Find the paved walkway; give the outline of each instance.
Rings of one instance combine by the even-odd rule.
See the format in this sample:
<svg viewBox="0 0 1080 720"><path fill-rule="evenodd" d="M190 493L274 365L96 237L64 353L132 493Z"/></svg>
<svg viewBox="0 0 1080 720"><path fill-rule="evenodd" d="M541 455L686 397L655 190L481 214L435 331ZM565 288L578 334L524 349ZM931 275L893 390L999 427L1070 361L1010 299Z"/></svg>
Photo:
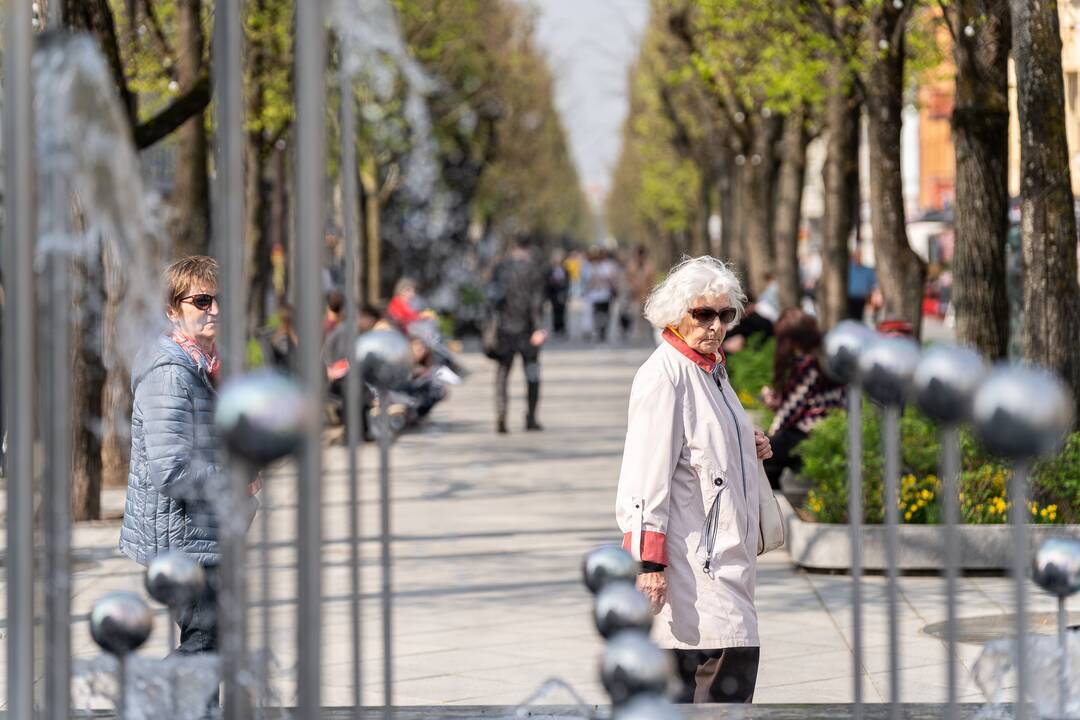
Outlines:
<svg viewBox="0 0 1080 720"><path fill-rule="evenodd" d="M601 645L591 624L591 599L579 580L581 555L597 544L619 540L612 509L623 436L629 383L647 350L553 349L544 354L543 433L523 433L524 381L515 369L510 436L493 434L492 366L477 355L466 357L475 374L443 405L425 431L404 436L393 450L395 633L395 703L511 704L521 701L550 676L565 679L590 703L606 701L595 670ZM812 575L795 570L782 550L761 559L758 598L763 645L757 702L844 702L852 699L849 603L850 581L846 576ZM335 445L326 451L324 534L323 703L331 706L352 702L351 679L345 461L345 449ZM274 679L278 702L295 703L293 599L295 595L293 524L295 477L285 466L267 477L274 547L269 564L273 599L273 651L280 667ZM936 577L909 577L902 579L902 700L928 702L944 700L944 643L922 632L925 626L944 619L943 582ZM74 650L81 657L96 654L84 619L94 599L113 588L142 589L140 569L114 551L119 522L114 519L77 527L74 593ZM381 703L381 644L379 633L374 448L364 449L364 703ZM888 695L884 585L880 577L867 579L865 688L867 701L882 702ZM1010 584L1002 578L967 578L962 583L962 616L1002 615L1011 605ZM979 646L962 645L963 700L982 700L967 676ZM143 652L164 655L165 616ZM255 641L259 639L259 610L250 619ZM569 702L567 693L554 693L544 702ZM1036 609L1051 609L1048 600L1033 596ZM258 597L257 573L253 573L253 597Z"/></svg>

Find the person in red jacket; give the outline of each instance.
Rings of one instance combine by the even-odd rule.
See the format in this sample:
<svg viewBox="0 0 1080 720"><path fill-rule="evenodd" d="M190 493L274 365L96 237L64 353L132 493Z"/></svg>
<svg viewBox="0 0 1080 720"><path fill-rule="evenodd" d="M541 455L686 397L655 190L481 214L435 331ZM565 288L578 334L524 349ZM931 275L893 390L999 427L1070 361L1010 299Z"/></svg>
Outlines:
<svg viewBox="0 0 1080 720"><path fill-rule="evenodd" d="M403 332L407 332L410 324L421 318L421 314L413 305L417 296L417 285L415 280L407 277L401 277L395 286L394 294L387 307L386 313L388 318Z"/></svg>

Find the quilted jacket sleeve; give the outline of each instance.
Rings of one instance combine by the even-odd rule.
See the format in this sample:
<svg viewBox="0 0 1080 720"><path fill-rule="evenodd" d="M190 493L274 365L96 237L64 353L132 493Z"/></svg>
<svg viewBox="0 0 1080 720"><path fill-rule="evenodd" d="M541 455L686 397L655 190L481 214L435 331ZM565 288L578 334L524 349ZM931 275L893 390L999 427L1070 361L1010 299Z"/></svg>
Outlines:
<svg viewBox="0 0 1080 720"><path fill-rule="evenodd" d="M624 534L624 547L640 560L667 565L666 540L671 482L683 447L684 435L682 405L673 382L662 373L650 369L640 372L635 378L631 393L627 431L619 482L616 513L618 523Z"/></svg>
<svg viewBox="0 0 1080 720"><path fill-rule="evenodd" d="M194 402L182 376L188 371L173 365L166 365L152 370L136 388L135 401L143 409L143 429L147 459L149 480L158 492L174 499L188 501L205 498L208 482L222 471L219 466L197 457L194 450L195 428Z"/></svg>

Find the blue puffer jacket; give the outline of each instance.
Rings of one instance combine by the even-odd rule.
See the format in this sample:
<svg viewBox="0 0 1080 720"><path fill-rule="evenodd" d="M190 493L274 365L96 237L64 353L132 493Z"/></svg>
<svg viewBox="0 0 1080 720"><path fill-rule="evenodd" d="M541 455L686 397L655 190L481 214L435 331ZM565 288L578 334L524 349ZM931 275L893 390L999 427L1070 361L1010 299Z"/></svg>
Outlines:
<svg viewBox="0 0 1080 720"><path fill-rule="evenodd" d="M223 456L212 418L216 393L206 372L171 338L163 336L137 357L132 375L133 405L131 435L132 442L127 494L119 545L121 551L142 565L147 565L160 553L171 550L184 552L201 565L219 565L219 518L224 492Z"/></svg>

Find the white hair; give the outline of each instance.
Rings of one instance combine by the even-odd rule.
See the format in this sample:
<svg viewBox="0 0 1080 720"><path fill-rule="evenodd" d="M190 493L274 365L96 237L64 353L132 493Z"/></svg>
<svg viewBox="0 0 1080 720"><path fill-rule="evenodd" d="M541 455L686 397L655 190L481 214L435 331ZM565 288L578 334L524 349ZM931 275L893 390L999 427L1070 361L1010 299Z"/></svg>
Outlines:
<svg viewBox="0 0 1080 720"><path fill-rule="evenodd" d="M746 299L737 277L727 264L711 256L685 257L670 270L668 276L652 290L644 305L644 317L655 327L660 329L678 324L687 313L693 301L706 296L727 297L731 305L737 310L736 323L741 316Z"/></svg>

